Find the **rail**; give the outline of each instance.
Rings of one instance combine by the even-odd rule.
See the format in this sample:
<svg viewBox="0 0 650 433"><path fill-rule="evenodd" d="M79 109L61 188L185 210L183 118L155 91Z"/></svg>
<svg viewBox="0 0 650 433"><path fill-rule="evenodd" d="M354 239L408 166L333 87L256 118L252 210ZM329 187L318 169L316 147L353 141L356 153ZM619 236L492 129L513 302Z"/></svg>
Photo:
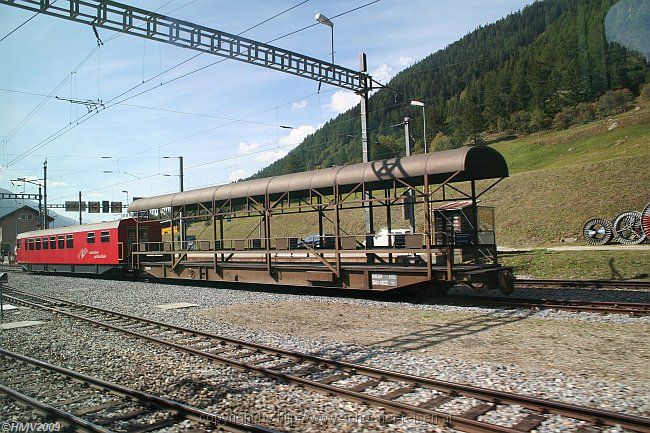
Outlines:
<svg viewBox="0 0 650 433"><path fill-rule="evenodd" d="M474 296L452 295L445 299L461 305L484 306L497 306L517 308L542 309L550 309L579 312L599 313L606 314L625 314L635 316L643 316L650 315L650 304L646 303L615 302L595 301L564 300L560 299L513 298L507 297Z"/></svg>
<svg viewBox="0 0 650 433"><path fill-rule="evenodd" d="M3 361L0 373L0 392L50 417L75 426L80 431L96 433L108 433L112 431L123 431L124 423L129 423L129 432L147 432L177 426L188 419L203 425L205 432L218 428L234 432L274 432L271 429L228 419L221 415L147 393L112 383L71 370L0 348L0 357ZM75 396L65 399L58 398L63 394ZM148 423L145 418L155 417L156 421ZM50 400L51 404L42 400Z"/></svg>
<svg viewBox="0 0 650 433"><path fill-rule="evenodd" d="M249 372L262 374L275 379L292 383L322 393L383 408L389 411L407 415L435 424L440 424L470 433L487 432L518 433L534 431L551 414L559 414L582 421L588 426L619 426L637 432L650 432L650 419L638 416L614 412L484 388L423 377L300 353L159 322L148 319L42 295L37 295L10 288L7 298L17 304L46 310L192 354ZM497 405L516 405L526 408L531 412L509 427L481 421L480 417L497 409ZM447 414L439 407L458 397L475 398L479 403L458 415ZM417 405L397 400L403 395L426 392L429 399ZM381 394L365 392L381 386L391 390Z"/></svg>
<svg viewBox="0 0 650 433"><path fill-rule="evenodd" d="M515 282L517 286L536 286L559 287L584 287L607 288L645 289L650 289L650 280L581 280L559 279L519 279Z"/></svg>

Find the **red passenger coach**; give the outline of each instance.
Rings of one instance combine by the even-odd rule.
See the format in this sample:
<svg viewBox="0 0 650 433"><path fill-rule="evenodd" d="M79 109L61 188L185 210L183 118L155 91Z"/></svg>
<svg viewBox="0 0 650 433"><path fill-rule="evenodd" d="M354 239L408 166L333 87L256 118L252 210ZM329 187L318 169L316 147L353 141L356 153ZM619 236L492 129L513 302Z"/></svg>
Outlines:
<svg viewBox="0 0 650 433"><path fill-rule="evenodd" d="M146 238L153 242L159 242L161 238L160 225L155 222L136 225L135 219L129 219L27 232L17 235L17 260L27 271L42 272L99 274L112 274L126 271L129 267L131 246L138 239ZM139 229L139 237L135 234Z"/></svg>

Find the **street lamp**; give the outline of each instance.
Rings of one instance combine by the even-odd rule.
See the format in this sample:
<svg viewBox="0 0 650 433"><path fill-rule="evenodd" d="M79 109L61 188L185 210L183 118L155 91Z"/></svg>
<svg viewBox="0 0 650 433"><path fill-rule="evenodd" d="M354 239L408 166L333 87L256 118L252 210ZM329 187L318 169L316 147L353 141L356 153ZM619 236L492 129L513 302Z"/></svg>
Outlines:
<svg viewBox="0 0 650 433"><path fill-rule="evenodd" d="M126 201L127 206L128 208L129 200L129 191L125 190L122 190L122 193L125 193L127 198Z"/></svg>
<svg viewBox="0 0 650 433"><path fill-rule="evenodd" d="M161 158L165 159L169 159L178 158L179 160L179 179L180 177L179 185L179 189L182 193L184 190L184 178L183 180L184 175L183 156L164 156Z"/></svg>
<svg viewBox="0 0 650 433"><path fill-rule="evenodd" d="M410 104L412 105L410 106L417 106L422 107L423 123L424 148L424 153L427 153L427 146L426 125L426 121L425 104L422 102L416 100L412 100Z"/></svg>
<svg viewBox="0 0 650 433"><path fill-rule="evenodd" d="M162 159L168 159L179 158L179 188L180 192L184 192L184 173L183 156L163 156ZM181 244L181 249L183 249L183 244L186 239L186 229L185 224L183 220L183 213L179 211L179 235ZM173 227L173 219L171 223Z"/></svg>
<svg viewBox="0 0 650 433"><path fill-rule="evenodd" d="M324 15L321 13L317 13L315 17L315 20L319 23L327 26L330 27L331 31L331 60L333 66L334 64L334 32L333 34L334 25L332 21Z"/></svg>

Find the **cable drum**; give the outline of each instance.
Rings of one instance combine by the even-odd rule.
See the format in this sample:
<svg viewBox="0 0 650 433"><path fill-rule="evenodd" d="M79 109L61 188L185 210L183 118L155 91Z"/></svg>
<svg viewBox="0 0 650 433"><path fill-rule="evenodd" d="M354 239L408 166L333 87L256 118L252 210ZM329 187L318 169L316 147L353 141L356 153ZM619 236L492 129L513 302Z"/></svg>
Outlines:
<svg viewBox="0 0 650 433"><path fill-rule="evenodd" d="M612 223L608 220L600 218L595 218L586 222L583 228L583 234L586 242L592 245L604 245L608 243L612 240L613 234Z"/></svg>
<svg viewBox="0 0 650 433"><path fill-rule="evenodd" d="M650 203L649 203L642 212L641 221L642 228L646 238L650 238Z"/></svg>
<svg viewBox="0 0 650 433"><path fill-rule="evenodd" d="M645 234L641 224L642 216L641 212L635 211L628 211L620 214L614 221L613 225L615 241L622 243L620 244L629 245L638 244L642 242L646 239L646 234Z"/></svg>

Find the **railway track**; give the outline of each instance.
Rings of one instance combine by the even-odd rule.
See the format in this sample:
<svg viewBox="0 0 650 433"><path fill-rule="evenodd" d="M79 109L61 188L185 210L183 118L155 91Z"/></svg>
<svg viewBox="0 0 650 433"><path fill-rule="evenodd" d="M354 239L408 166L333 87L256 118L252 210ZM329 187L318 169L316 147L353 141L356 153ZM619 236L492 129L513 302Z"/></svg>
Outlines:
<svg viewBox="0 0 650 433"><path fill-rule="evenodd" d="M641 316L650 315L650 304L644 303L613 302L544 299L479 296L466 295L451 295L447 299L458 305L483 306L492 306L518 308L541 309L551 309L578 312L583 312L607 314L625 314L635 316Z"/></svg>
<svg viewBox="0 0 650 433"><path fill-rule="evenodd" d="M650 289L650 281L646 280L641 281L627 280L578 280L546 279L518 279L514 282L516 287L582 287L605 288L636 289Z"/></svg>
<svg viewBox="0 0 650 433"><path fill-rule="evenodd" d="M111 383L0 348L0 394L4 394L50 419L58 421L79 431L94 433L108 433L114 431L129 433L145 433L176 426L189 420L193 422L196 433L218 431L243 432L273 432L273 430L258 426L237 422L197 408Z"/></svg>
<svg viewBox="0 0 650 433"><path fill-rule="evenodd" d="M394 413L410 416L429 423L447 426L470 433L489 432L515 433L530 432L548 420L549 415L560 415L580 421L580 430L584 432L599 432L605 426L620 426L631 431L650 432L650 419L642 417L586 407L423 377L300 353L167 324L117 312L45 296L39 296L10 288L6 297L13 303L46 310L202 357L249 372L260 374L322 393L382 408ZM483 416L504 406L517 405L523 408L521 415L510 427L479 420ZM461 413L451 414L445 410L445 404L464 398L471 399L472 405ZM417 394L419 402L401 398Z"/></svg>

